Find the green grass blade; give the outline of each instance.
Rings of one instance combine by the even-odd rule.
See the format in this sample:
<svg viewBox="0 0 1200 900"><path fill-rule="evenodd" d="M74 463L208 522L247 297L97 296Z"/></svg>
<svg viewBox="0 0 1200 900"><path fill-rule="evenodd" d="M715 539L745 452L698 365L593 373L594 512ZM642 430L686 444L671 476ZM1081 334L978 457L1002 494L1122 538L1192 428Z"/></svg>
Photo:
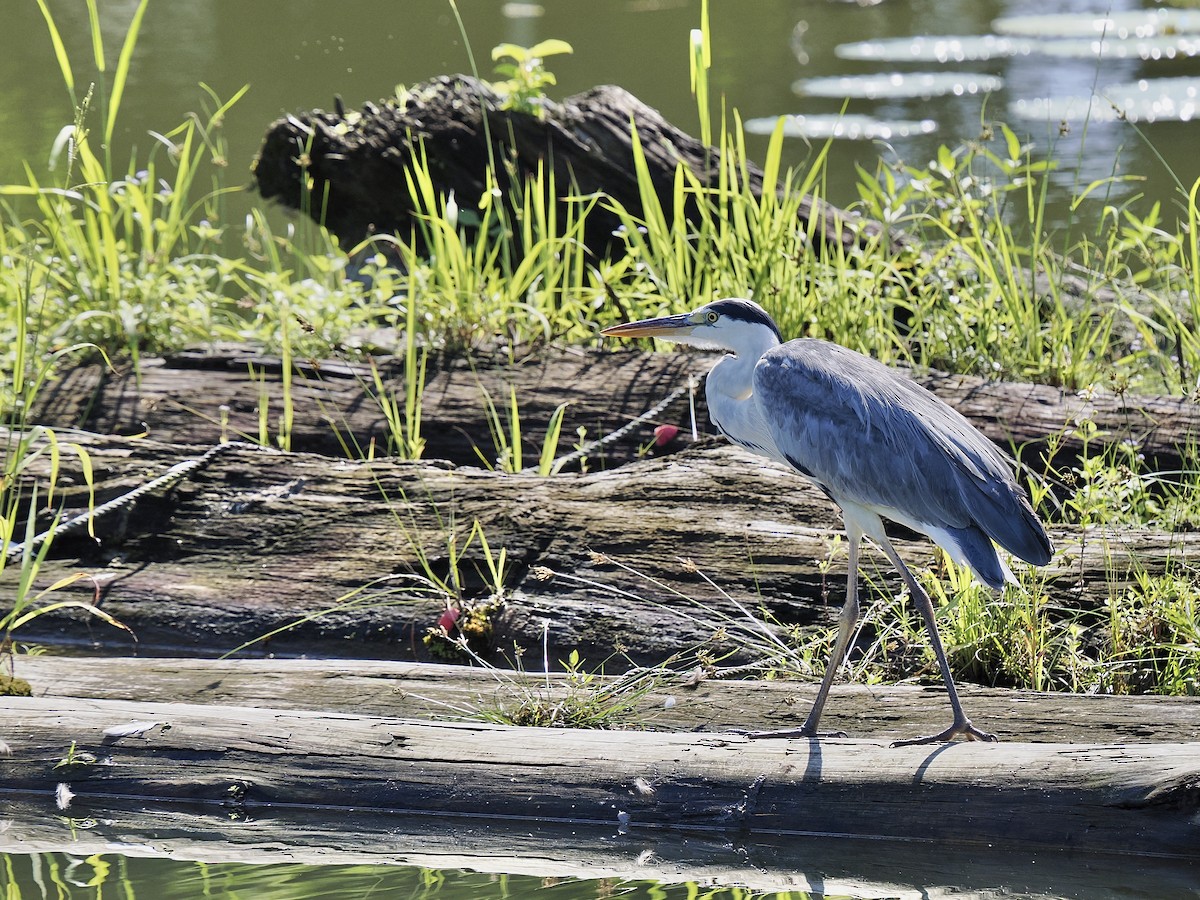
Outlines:
<svg viewBox="0 0 1200 900"><path fill-rule="evenodd" d="M106 66L103 43L103 35L96 0L86 0L88 15L90 36L91 36L94 61L98 72L102 73L106 71Z"/></svg>
<svg viewBox="0 0 1200 900"><path fill-rule="evenodd" d="M112 136L128 76L133 52L136 45L143 17L148 6L149 0L141 0L129 27L119 57L113 80L105 130L105 144L111 145Z"/></svg>
<svg viewBox="0 0 1200 900"><path fill-rule="evenodd" d="M37 0L40 9L47 24L54 49L55 56L70 96L73 107L78 105L75 92L75 83L70 59L54 20L44 0Z"/></svg>
<svg viewBox="0 0 1200 900"><path fill-rule="evenodd" d="M555 459L557 454L563 421L569 402L565 402L557 407L551 416L543 442L538 469L539 475L546 476L556 473Z"/></svg>

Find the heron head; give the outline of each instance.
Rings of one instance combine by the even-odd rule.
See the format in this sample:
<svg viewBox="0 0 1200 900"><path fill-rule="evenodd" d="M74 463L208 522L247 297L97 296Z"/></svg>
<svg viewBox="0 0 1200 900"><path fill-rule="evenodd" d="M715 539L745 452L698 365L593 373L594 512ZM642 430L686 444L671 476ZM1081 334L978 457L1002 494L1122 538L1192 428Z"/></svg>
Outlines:
<svg viewBox="0 0 1200 900"><path fill-rule="evenodd" d="M730 351L739 355L756 352L756 356L783 341L777 325L766 311L755 302L745 299L732 298L714 301L691 312L643 320L609 327L602 330L603 335L613 337L655 337L705 349L716 349Z"/></svg>

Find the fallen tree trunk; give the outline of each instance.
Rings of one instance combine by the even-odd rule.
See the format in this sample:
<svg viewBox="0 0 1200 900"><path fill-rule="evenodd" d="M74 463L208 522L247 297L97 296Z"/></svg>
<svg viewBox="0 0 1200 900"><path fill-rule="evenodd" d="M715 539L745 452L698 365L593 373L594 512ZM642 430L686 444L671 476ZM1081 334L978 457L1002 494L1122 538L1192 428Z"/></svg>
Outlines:
<svg viewBox="0 0 1200 900"><path fill-rule="evenodd" d="M905 747L851 740L752 740L740 735L516 728L481 724L426 722L341 713L105 700L22 698L0 709L0 728L13 754L0 759L0 790L50 794L64 782L76 796L102 807L104 798L140 797L154 803L181 800L217 805L238 816L277 806L330 807L597 825L627 831L661 827L715 829L747 836L849 835L893 841L915 839L946 847L996 846L1029 850L1113 852L1193 859L1200 849L1196 784L1200 782L1200 744L1077 745L1004 743Z"/></svg>
<svg viewBox="0 0 1200 900"><path fill-rule="evenodd" d="M421 640L445 610L444 594L427 588L431 576L470 601L486 602L502 578L505 604L485 617L494 658L513 659L514 648L546 649L554 661L577 649L587 660L657 664L683 648L702 647L746 663L762 655L760 627L747 620L745 607L768 613L786 627L832 626L843 592L844 549L831 557L842 524L833 505L803 478L723 444L601 472L541 477L388 460L357 462L232 448L163 497L148 497L126 514L99 523L96 541L84 535L56 539L39 576L43 587L82 569L93 576L65 590L98 598L105 609L136 631L142 652L220 653L304 619L261 646L273 653L424 658L430 651ZM1200 535L1097 529L1076 533L1059 528L1053 535L1059 553L1045 574L1050 602L1085 626L1106 622L1108 599L1146 573L1155 574L1200 549ZM102 501L139 485L178 461L179 448L142 440L98 439L89 446ZM64 613L37 619L22 630L25 640L93 642L127 649L130 638L104 625L82 625L78 614ZM869 552L864 560L875 590L898 590L884 557ZM914 564L935 562L931 545L901 538L896 546ZM13 588L20 573L11 565L0 576L0 587ZM87 492L81 486L65 492L72 504L84 504ZM470 535L477 523L489 543L490 554Z"/></svg>
<svg viewBox="0 0 1200 900"><path fill-rule="evenodd" d="M660 209L675 210L676 169L682 165L703 187L721 188L722 151L692 138L620 86L599 86L558 102L541 98L536 113L503 109L503 100L488 83L465 75L435 77L404 92L402 99L365 104L360 112L314 110L281 118L270 125L252 168L260 195L305 213L340 237L343 248L352 249L371 236L397 234L423 251L423 217L438 212L410 191L408 174L415 169L427 170L433 196L455 198L460 209L477 209L483 196L497 187L492 171L500 169L499 195L510 221L520 221L522 198L539 175L555 178L558 221L575 221L582 197L607 197L640 221L648 219L636 173L642 161ZM847 260L863 248L881 245L893 256L909 250L912 242L895 228L841 209L809 194L799 202L797 227ZM1076 274L1067 266L1049 275L1040 269L1031 276L1036 297L1052 304L1063 300L1084 311L1089 300L1104 306L1124 300L1146 310L1152 305L1130 284L1118 285L1099 273ZM624 252L621 220L608 203L597 203L586 216L581 241L595 258ZM761 198L765 173L751 160L738 160L738 175L754 198ZM700 219L696 191L687 193L681 214L695 225ZM910 280L911 261L897 258L896 272ZM1118 326L1127 342L1138 338L1131 330ZM642 159L635 157L635 128Z"/></svg>
<svg viewBox="0 0 1200 900"><path fill-rule="evenodd" d="M444 459L463 466L493 461L498 453L490 441L485 397L502 406L514 389L519 403L525 456L536 461L554 410L566 403L560 452L565 453L581 428L589 440L606 435L652 407L691 377L701 379L714 362L711 354L574 351L547 351L513 366L448 361L430 370L421 402L427 459ZM30 420L53 426L81 427L102 433L141 434L169 443L212 445L227 437L274 440L285 398L280 360L260 356L248 348L220 348L142 361L138 372L110 373L99 365L74 368L40 392ZM975 377L916 371L915 379L970 419L984 434L1006 448L1017 447L1034 471L1044 471L1043 457L1054 455L1061 465L1085 451L1079 421L1093 421L1097 430L1088 436L1092 453L1114 443L1131 442L1152 467L1170 472L1186 467L1182 456L1200 440L1200 407L1190 398L1128 395L1099 390L1083 395L1044 385L991 382ZM292 422L288 436L292 450L344 456L348 447L387 453L389 432L368 365L330 360L299 365L291 386ZM689 397L685 394L654 419L597 455L592 465L630 461L652 442L654 425L665 422L684 426L674 447L686 445L690 435ZM376 361L390 396L404 397L403 362L386 358ZM701 434L711 434L702 386L698 380L695 419ZM264 407L271 430L260 436Z"/></svg>

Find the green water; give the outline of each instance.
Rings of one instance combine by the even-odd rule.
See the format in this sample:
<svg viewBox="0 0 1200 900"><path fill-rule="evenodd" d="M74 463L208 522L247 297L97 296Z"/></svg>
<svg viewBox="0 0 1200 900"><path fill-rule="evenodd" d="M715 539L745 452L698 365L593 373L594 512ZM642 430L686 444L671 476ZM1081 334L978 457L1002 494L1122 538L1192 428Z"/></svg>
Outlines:
<svg viewBox="0 0 1200 900"><path fill-rule="evenodd" d="M1144 61L1132 39L1098 57L1051 39L1064 30L1063 19L1034 20L1034 51L968 61L851 58L860 42L928 35L990 35L1013 16L1067 12L1068 31L1107 12L1143 14L1160 6L1135 0L1075 0L1048 4L1031 0L894 0L872 4L829 0L713 0L713 92L746 119L792 114L831 115L843 108L839 93L800 96L793 83L840 76L937 75L951 84L932 97L879 93L878 83L850 101L846 112L884 122L925 121L937 130L883 140L838 140L826 193L841 205L855 201L854 165L874 169L878 157L924 164L942 142L953 146L979 135L981 118L1006 120L1033 142L1035 155L1057 159L1053 203L1099 178L1132 174L1145 179L1096 194L1115 202L1139 194L1168 200L1176 189L1173 176L1189 186L1200 172L1195 160L1193 111L1187 101L1140 126L1151 148L1126 121L1073 121L1060 130L1061 103L1079 95L1200 75L1200 35L1190 34L1191 20L1160 28L1159 41L1184 41L1183 50L1142 47ZM246 3L239 0L151 1L116 134L116 159L127 159L130 148L149 149L150 131L167 132L201 104L201 80L225 98L247 83L251 89L225 121L230 148L229 185L247 184L250 163L268 123L290 111L333 107L335 93L351 108L390 94L397 83L413 83L440 73L471 71L470 58L447 0L346 0L334 5L309 0ZM462 0L458 3L480 74L491 75L490 47L504 40L527 46L551 36L572 42L575 54L549 60L559 82L549 93L557 99L599 83L619 83L687 130L697 131L697 116L688 81L688 33L699 22L700 0L543 0L541 4ZM0 181L24 181L24 160L43 178L53 136L73 117L43 19L32 0L6 0L0 39ZM85 8L81 0L47 0L56 15L80 85L95 77ZM136 1L99 0L111 67ZM789 141L789 163L799 163L811 152L803 139ZM751 151L761 158L765 137L751 139ZM1189 81L1172 88L1187 97ZM234 203L248 209L252 196Z"/></svg>
<svg viewBox="0 0 1200 900"><path fill-rule="evenodd" d="M686 900L700 896L694 884L663 885L656 882L479 873L459 869L439 870L399 865L330 865L205 863L156 858L142 858L105 854L82 858L62 853L46 853L27 856L5 856L0 874L0 886L7 900L119 897L125 900L183 900L193 898L244 898L248 900L332 900L339 898L437 898L441 900L478 900L485 898L557 900L601 900L620 897L629 900ZM749 895L744 889L704 887L702 895L709 900L741 900ZM764 900L788 895L773 892L753 895Z"/></svg>
<svg viewBox="0 0 1200 900"><path fill-rule="evenodd" d="M856 900L937 896L1103 900L1107 898L1184 898L1200 896L1200 889L1182 867L1165 876L1156 863L1125 862L1122 873L1106 881L1104 862L1074 878L1069 872L1055 871L1053 860L1042 860L1045 870L1037 874L1037 860L1024 860L1026 867L1007 873L1011 881L981 881L967 873L945 879L880 881L842 876L828 881L802 872L763 871L758 886L723 884L709 875L688 881L684 872L666 882L620 874L594 878L550 874L510 874L454 868L440 869L400 864L308 864L281 862L256 864L123 855L118 852L77 855L65 851L28 854L0 854L0 889L7 900L68 900L111 897L126 900L190 900L194 898L243 898L247 900L333 900L337 898L435 898L445 900L606 900L617 897L632 900L799 900L825 898ZM762 888L764 880L787 887Z"/></svg>

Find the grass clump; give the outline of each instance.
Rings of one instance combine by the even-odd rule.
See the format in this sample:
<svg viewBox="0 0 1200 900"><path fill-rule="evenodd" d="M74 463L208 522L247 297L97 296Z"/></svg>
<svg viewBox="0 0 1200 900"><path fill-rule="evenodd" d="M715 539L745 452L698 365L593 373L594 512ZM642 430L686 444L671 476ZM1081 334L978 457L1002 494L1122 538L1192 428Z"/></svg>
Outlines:
<svg viewBox="0 0 1200 900"><path fill-rule="evenodd" d="M508 677L493 667L503 691L493 703L480 705L475 712L476 717L493 723L513 726L603 729L636 728L644 725L646 712L642 701L671 674L664 669L631 668L618 677L606 677L597 671L589 671L578 650L572 650L561 664L566 678L552 680L547 677L545 683L535 688L527 681Z"/></svg>

